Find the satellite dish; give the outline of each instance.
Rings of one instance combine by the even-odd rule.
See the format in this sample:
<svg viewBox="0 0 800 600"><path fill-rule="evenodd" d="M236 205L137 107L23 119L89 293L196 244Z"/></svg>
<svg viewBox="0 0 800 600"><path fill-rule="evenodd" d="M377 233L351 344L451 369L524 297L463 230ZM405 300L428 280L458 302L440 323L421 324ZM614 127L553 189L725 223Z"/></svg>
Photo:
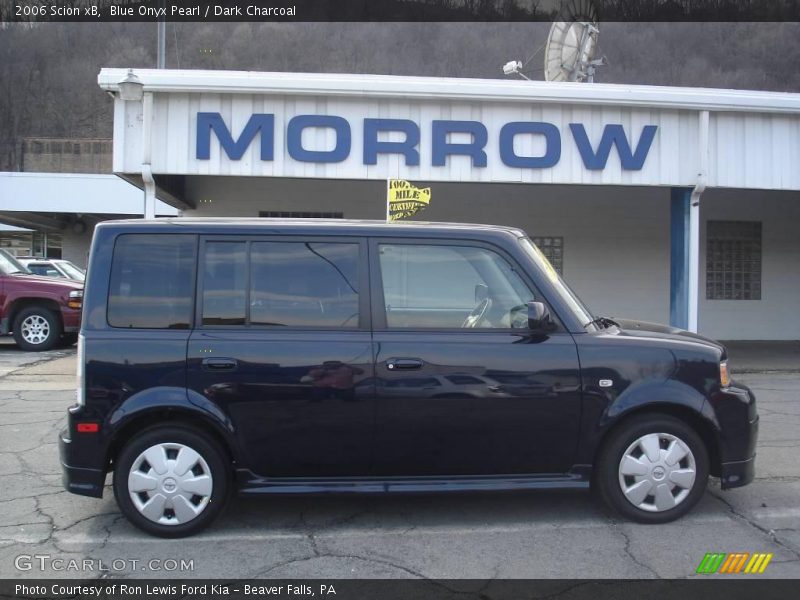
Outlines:
<svg viewBox="0 0 800 600"><path fill-rule="evenodd" d="M594 59L599 31L596 21L559 21L552 24L545 46L544 65L544 76L546 81L558 81L593 82L595 67L605 64L604 58Z"/></svg>

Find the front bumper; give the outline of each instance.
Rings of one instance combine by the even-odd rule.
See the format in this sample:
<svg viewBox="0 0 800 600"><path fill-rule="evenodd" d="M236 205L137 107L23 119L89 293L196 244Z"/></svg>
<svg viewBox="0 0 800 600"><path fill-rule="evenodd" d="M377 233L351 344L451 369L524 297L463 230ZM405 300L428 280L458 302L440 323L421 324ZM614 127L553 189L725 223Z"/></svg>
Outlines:
<svg viewBox="0 0 800 600"><path fill-rule="evenodd" d="M731 386L714 394L710 400L719 429L720 453L720 472L721 488L726 489L744 486L753 481L755 474L755 462L759 425L755 396L749 388L736 382L732 382Z"/></svg>
<svg viewBox="0 0 800 600"><path fill-rule="evenodd" d="M77 332L80 330L82 310L80 309L72 309L68 307L62 306L61 311L64 332Z"/></svg>
<svg viewBox="0 0 800 600"><path fill-rule="evenodd" d="M755 456L747 460L727 463L723 463L720 480L722 489L728 489L745 486L753 481L755 474Z"/></svg>
<svg viewBox="0 0 800 600"><path fill-rule="evenodd" d="M66 490L74 494L102 498L105 479L105 474L104 470L69 466L75 464L73 459L74 449L68 428L64 428L59 435L59 451L62 468L62 483Z"/></svg>

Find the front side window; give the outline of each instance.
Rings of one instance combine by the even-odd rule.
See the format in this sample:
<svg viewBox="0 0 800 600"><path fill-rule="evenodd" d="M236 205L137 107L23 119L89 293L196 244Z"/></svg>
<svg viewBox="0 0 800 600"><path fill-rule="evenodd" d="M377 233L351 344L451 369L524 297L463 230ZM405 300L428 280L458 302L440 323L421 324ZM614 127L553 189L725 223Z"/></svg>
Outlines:
<svg viewBox="0 0 800 600"><path fill-rule="evenodd" d="M107 317L110 326L124 328L160 328L183 329L190 328L193 293L193 278L195 263L196 237L192 235L174 234L124 234L117 239L114 250L109 289Z"/></svg>
<svg viewBox="0 0 800 600"><path fill-rule="evenodd" d="M379 252L387 326L393 328L527 328L527 303L534 300L534 294L504 258L490 250L472 246L381 244Z"/></svg>

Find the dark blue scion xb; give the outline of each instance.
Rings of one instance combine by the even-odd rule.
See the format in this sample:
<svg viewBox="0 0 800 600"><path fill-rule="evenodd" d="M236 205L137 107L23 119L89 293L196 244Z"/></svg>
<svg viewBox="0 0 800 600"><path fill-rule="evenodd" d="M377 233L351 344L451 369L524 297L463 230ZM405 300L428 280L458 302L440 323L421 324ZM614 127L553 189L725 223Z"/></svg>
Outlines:
<svg viewBox="0 0 800 600"><path fill-rule="evenodd" d="M412 492L594 487L615 510L640 523L663 523L684 515L702 497L709 475L720 478L723 489L752 482L758 419L753 393L729 379L725 347L704 337L661 325L608 318L590 313L523 231L509 227L415 222L394 224L344 220L174 219L105 222L97 227L92 245L78 350L78 397L59 440L64 483L70 492L101 498L107 473L113 471L114 494L123 513L140 529L164 537L189 536L205 527L221 512L230 493Z"/></svg>

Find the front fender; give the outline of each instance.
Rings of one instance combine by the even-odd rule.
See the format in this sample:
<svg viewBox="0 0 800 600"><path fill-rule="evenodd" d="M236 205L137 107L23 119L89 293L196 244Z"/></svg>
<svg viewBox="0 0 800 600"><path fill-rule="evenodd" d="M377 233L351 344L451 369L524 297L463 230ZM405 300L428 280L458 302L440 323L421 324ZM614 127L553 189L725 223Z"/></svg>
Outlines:
<svg viewBox="0 0 800 600"><path fill-rule="evenodd" d="M699 415L703 415L703 406L705 402L705 397L693 387L676 380L648 380L635 383L627 388L609 404L600 419L598 427L605 428L634 411L646 405L650 408L659 405L679 405L690 409Z"/></svg>
<svg viewBox="0 0 800 600"><path fill-rule="evenodd" d="M583 437L583 444L580 454L583 463L592 464L599 448L611 428L632 414L645 410L672 413L679 411L692 417L703 424L704 428L714 432L714 445L719 446L719 425L711 412L707 410L705 397L696 388L676 380L648 379L630 385L615 397L599 388L583 391L591 406L606 406L588 428Z"/></svg>

